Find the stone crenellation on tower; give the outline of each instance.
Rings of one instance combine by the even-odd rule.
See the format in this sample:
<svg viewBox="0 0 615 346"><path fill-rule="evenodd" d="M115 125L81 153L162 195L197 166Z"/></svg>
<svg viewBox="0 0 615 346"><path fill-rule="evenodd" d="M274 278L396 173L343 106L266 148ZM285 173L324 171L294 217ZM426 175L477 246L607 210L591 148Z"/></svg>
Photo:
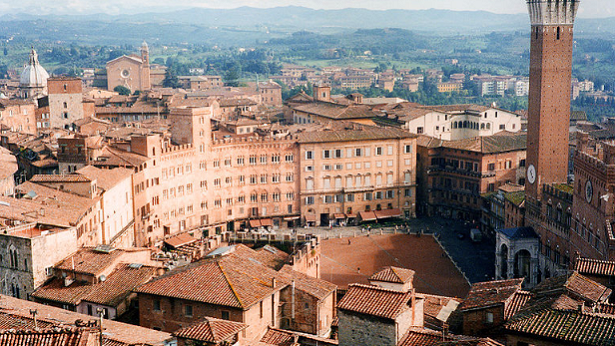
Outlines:
<svg viewBox="0 0 615 346"><path fill-rule="evenodd" d="M557 1L547 0L528 0L527 3L530 16L531 25L573 25L579 4L579 0L561 0Z"/></svg>

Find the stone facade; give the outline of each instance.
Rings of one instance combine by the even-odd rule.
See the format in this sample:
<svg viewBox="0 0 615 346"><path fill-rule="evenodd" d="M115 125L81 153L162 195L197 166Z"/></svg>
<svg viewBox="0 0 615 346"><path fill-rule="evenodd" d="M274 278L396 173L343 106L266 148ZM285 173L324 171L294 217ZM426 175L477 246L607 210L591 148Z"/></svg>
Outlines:
<svg viewBox="0 0 615 346"><path fill-rule="evenodd" d="M23 299L27 299L32 292L50 278L52 274L51 270L52 266L65 257L78 249L76 228L64 229L35 224L26 224L24 225L6 229L0 236L0 276L2 293L8 295Z"/></svg>
<svg viewBox="0 0 615 346"><path fill-rule="evenodd" d="M129 89L133 92L137 90L143 91L151 89L150 63L149 58L149 49L146 43L144 42L141 48L141 57L132 55L120 57L108 62L106 66L107 74L107 86L108 90L114 90L115 87L119 86L123 86Z"/></svg>
<svg viewBox="0 0 615 346"><path fill-rule="evenodd" d="M476 221L480 220L482 203L481 195L497 191L502 186L508 183L516 183L523 184L525 179L525 134L499 136L481 137L470 140L463 140L446 142L424 137L419 138L418 153L420 160L418 167L419 200L423 202L418 208L427 215L441 215L446 217Z"/></svg>
<svg viewBox="0 0 615 346"><path fill-rule="evenodd" d="M49 121L50 127L55 128L73 129L73 122L84 118L83 92L81 79L69 77L54 77L48 79L48 93Z"/></svg>
<svg viewBox="0 0 615 346"><path fill-rule="evenodd" d="M336 214L347 214L343 219L356 217L357 212L386 209L401 209L405 218L414 217L416 198L416 138L393 138L377 140L351 141L344 143L337 141L303 141L299 155L301 175L301 213L308 221L324 227L336 221Z"/></svg>
<svg viewBox="0 0 615 346"><path fill-rule="evenodd" d="M268 326L278 327L280 310L279 305L281 293L277 292L246 310L179 299L143 294L139 293L139 304L140 326L163 331L172 332L201 320L204 315L249 324L248 328L242 332L242 337L252 340L259 338L266 332Z"/></svg>
<svg viewBox="0 0 615 346"><path fill-rule="evenodd" d="M35 103L31 101L21 100L12 100L0 99L0 124L8 129L12 132L18 132L30 134L37 134L35 110Z"/></svg>

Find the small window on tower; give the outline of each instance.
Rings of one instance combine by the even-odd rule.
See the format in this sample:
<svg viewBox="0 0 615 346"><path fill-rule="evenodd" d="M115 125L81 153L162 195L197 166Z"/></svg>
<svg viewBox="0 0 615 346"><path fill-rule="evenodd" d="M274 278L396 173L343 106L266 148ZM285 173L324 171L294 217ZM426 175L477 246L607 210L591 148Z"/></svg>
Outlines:
<svg viewBox="0 0 615 346"><path fill-rule="evenodd" d="M557 27L557 40L561 39L560 38L560 29L561 31L560 27Z"/></svg>

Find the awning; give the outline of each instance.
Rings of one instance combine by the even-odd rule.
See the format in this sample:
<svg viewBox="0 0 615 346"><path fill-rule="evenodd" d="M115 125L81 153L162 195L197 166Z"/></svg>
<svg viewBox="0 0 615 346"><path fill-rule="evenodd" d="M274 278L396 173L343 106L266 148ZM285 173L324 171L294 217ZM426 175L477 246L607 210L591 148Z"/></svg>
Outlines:
<svg viewBox="0 0 615 346"><path fill-rule="evenodd" d="M378 210L374 211L374 212L377 218L378 219L397 218L401 216L401 210L397 208L392 209Z"/></svg>
<svg viewBox="0 0 615 346"><path fill-rule="evenodd" d="M350 214L346 214L348 218L356 218L357 216L357 215L353 213L348 213Z"/></svg>
<svg viewBox="0 0 615 346"><path fill-rule="evenodd" d="M261 224L261 226L265 227L272 226L273 226L273 222L271 218L266 218L268 219L262 219L260 220Z"/></svg>
<svg viewBox="0 0 615 346"><path fill-rule="evenodd" d="M346 217L346 215L342 213L335 213L334 215L335 219L345 219Z"/></svg>
<svg viewBox="0 0 615 346"><path fill-rule="evenodd" d="M374 212L372 211L362 211L360 212L359 213L359 217L360 217L362 221L375 221L377 218Z"/></svg>
<svg viewBox="0 0 615 346"><path fill-rule="evenodd" d="M197 239L187 233L183 233L164 240L164 244L165 243L171 247L175 248L195 242Z"/></svg>
<svg viewBox="0 0 615 346"><path fill-rule="evenodd" d="M257 228L261 226L261 220L250 220L249 223L251 228Z"/></svg>
<svg viewBox="0 0 615 346"><path fill-rule="evenodd" d="M300 219L300 216L290 216L288 217L284 217L284 221L291 221L295 220Z"/></svg>
<svg viewBox="0 0 615 346"><path fill-rule="evenodd" d="M306 214L306 216L305 217L307 222L316 222L317 218L315 214Z"/></svg>

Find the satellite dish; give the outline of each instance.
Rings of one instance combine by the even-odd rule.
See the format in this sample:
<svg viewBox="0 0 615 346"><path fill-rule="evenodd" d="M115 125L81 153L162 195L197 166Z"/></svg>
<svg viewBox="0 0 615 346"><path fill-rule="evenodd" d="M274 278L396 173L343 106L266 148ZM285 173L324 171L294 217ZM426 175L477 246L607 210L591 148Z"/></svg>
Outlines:
<svg viewBox="0 0 615 346"><path fill-rule="evenodd" d="M106 280L106 276L105 275L101 275L99 278L100 283L101 282L104 282Z"/></svg>

